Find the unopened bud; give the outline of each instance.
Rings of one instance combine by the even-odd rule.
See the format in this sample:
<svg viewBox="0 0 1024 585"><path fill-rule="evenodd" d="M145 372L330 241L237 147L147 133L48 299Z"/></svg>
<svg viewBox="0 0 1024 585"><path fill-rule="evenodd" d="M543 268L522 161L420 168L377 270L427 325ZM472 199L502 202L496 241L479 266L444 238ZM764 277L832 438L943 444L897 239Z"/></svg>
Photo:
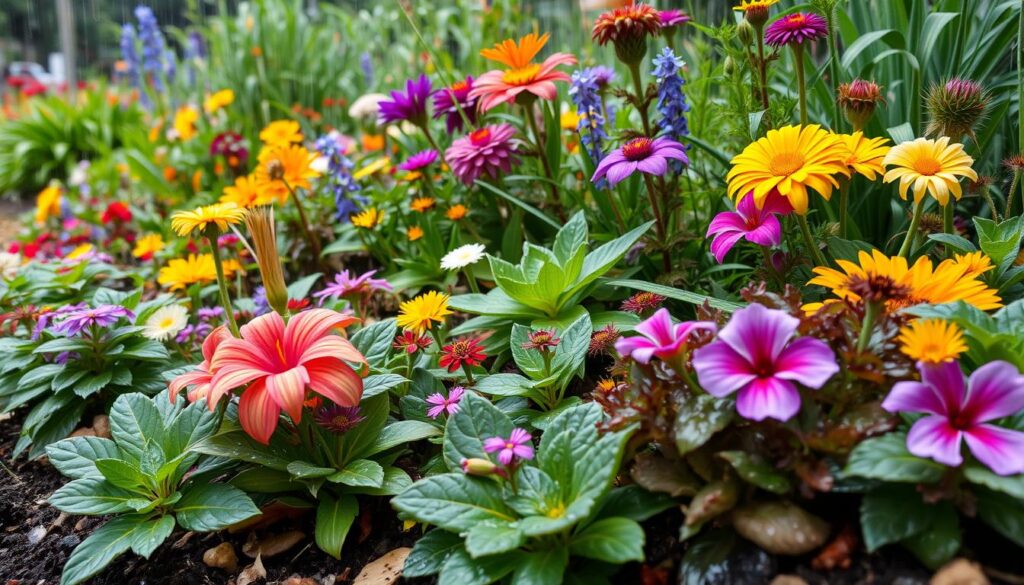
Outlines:
<svg viewBox="0 0 1024 585"><path fill-rule="evenodd" d="M488 476L496 474L500 469L497 465L487 459L475 458L464 459L461 461L460 465L464 473L468 475L481 476Z"/></svg>
<svg viewBox="0 0 1024 585"><path fill-rule="evenodd" d="M736 31L737 37L741 44L745 47L749 46L753 43L756 32L750 22L744 19L737 26Z"/></svg>
<svg viewBox="0 0 1024 585"><path fill-rule="evenodd" d="M967 79L953 78L943 84L933 86L929 91L925 100L930 119L925 134L946 136L958 142L965 135L973 136L974 128L984 115L990 100L989 95L979 83Z"/></svg>
<svg viewBox="0 0 1024 585"><path fill-rule="evenodd" d="M726 76L730 76L734 75L736 69L735 60L731 56L727 56L724 61L723 65L723 69Z"/></svg>
<svg viewBox="0 0 1024 585"><path fill-rule="evenodd" d="M870 119L878 103L884 103L884 99L881 94L881 87L873 82L855 78L853 82L840 84L837 94L837 100L845 115L855 130L861 130Z"/></svg>

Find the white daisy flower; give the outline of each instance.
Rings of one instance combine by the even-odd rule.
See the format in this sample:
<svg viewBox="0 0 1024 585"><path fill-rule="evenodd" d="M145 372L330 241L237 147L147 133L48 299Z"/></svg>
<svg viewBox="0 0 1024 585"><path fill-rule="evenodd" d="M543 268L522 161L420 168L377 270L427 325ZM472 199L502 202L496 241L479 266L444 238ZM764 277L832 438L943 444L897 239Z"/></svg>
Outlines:
<svg viewBox="0 0 1024 585"><path fill-rule="evenodd" d="M22 263L20 255L6 252L0 252L0 280L6 280L13 279L16 275L18 270Z"/></svg>
<svg viewBox="0 0 1024 585"><path fill-rule="evenodd" d="M484 257L485 253L485 246L482 244L467 244L453 250L444 256L441 260L441 268L449 271L461 269L465 267L476 263Z"/></svg>
<svg viewBox="0 0 1024 585"><path fill-rule="evenodd" d="M188 311L184 306L175 304L163 307L155 311L147 320L142 331L142 335L150 339L158 341L164 341L176 335L188 325Z"/></svg>
<svg viewBox="0 0 1024 585"><path fill-rule="evenodd" d="M379 102L389 98L389 96L379 93L370 93L359 97L352 104L349 109L349 114L352 118L361 119L375 117L378 115L378 106Z"/></svg>

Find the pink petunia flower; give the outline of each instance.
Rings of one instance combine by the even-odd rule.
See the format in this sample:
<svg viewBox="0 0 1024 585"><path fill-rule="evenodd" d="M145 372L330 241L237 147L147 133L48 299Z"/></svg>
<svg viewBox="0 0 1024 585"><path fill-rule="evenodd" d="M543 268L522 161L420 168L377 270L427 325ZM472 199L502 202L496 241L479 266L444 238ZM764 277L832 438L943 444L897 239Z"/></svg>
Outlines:
<svg viewBox="0 0 1024 585"><path fill-rule="evenodd" d="M426 399L426 403L433 405L425 413L432 419L436 419L443 412L447 412L448 415L455 415L459 410L459 403L463 396L465 391L462 386L455 386L449 392L447 398L440 393L436 393L429 395Z"/></svg>
<svg viewBox="0 0 1024 585"><path fill-rule="evenodd" d="M799 411L801 399L794 381L813 389L821 388L839 369L834 353L823 341L808 337L793 338L800 321L780 310L769 309L759 304L753 304L735 312L728 324L720 332L717 340L695 351L692 362L700 384L709 394L722 398L738 392L736 403L739 414L746 418L759 421L769 417L785 422Z"/></svg>
<svg viewBox="0 0 1024 585"><path fill-rule="evenodd" d="M511 464L515 458L524 459L532 459L534 456L534 452L531 442L532 437L526 430L519 428L512 429L509 439L498 437L494 437L486 439L483 444L485 452L489 453L498 452L498 461L503 465L507 466Z"/></svg>
<svg viewBox="0 0 1024 585"><path fill-rule="evenodd" d="M912 425L907 440L907 448L913 455L932 459L948 466L959 466L964 460L960 449L965 441L972 454L995 473L1004 476L1024 472L1024 432L1004 428L988 423L1024 410L1024 378L1015 366L1005 361L993 361L979 368L971 375L965 389L964 377L957 361L934 363L918 362L922 382L908 381L896 383L881 406L891 412L919 412L928 414Z"/></svg>
<svg viewBox="0 0 1024 585"><path fill-rule="evenodd" d="M773 190L767 197L761 210L757 208L753 192L749 193L740 200L735 211L720 212L710 223L706 237L714 236L710 247L712 253L718 262L722 263L726 255L741 238L761 246L770 247L780 244L782 237L781 225L776 214L785 215L793 211L787 199Z"/></svg>
<svg viewBox="0 0 1024 585"><path fill-rule="evenodd" d="M491 179L497 179L499 172L509 172L514 164L518 164L516 144L511 140L516 131L511 125L503 123L486 126L455 140L445 153L445 157L454 175L466 185L472 185L475 181L486 173Z"/></svg>
<svg viewBox="0 0 1024 585"><path fill-rule="evenodd" d="M716 331L715 322L705 321L693 321L674 324L667 309L663 308L634 328L641 336L622 338L616 341L615 347L621 356L628 356L639 363L648 364L654 356L664 360L670 359L680 353L692 333L699 331Z"/></svg>
<svg viewBox="0 0 1024 585"><path fill-rule="evenodd" d="M612 185L619 183L638 170L651 175L660 176L667 172L669 159L681 160L685 166L690 164L682 144L664 137L654 138L639 137L631 140L602 159L596 169L592 178L593 183L606 176Z"/></svg>

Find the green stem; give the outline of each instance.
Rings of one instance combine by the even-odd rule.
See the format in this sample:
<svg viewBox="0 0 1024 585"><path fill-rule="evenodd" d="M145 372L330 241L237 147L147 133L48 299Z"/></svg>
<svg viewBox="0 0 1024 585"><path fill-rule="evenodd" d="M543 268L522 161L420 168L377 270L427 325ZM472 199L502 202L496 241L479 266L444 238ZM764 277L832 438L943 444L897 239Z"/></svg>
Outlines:
<svg viewBox="0 0 1024 585"><path fill-rule="evenodd" d="M211 251L215 267L221 304L224 309L230 330L235 337L239 337L239 329L234 317L233 310L227 288L226 280L220 255L219 247L217 243L218 230L214 227L210 232L209 236Z"/></svg>
<svg viewBox="0 0 1024 585"><path fill-rule="evenodd" d="M760 80L762 107L766 112L769 108L769 92L767 82L767 63L764 54L764 46L763 27L758 26L756 31L758 42L758 65Z"/></svg>
<svg viewBox="0 0 1024 585"><path fill-rule="evenodd" d="M644 178L650 203L655 219L655 224L659 245L662 249L663 270L667 273L671 271L671 261L670 254L666 246L666 229L663 216L659 208L656 191L650 174L642 173Z"/></svg>
<svg viewBox="0 0 1024 585"><path fill-rule="evenodd" d="M953 70L959 73L961 69L962 58L966 39L968 25L972 14L970 0L963 0L959 16L957 35L955 43L953 59Z"/></svg>
<svg viewBox="0 0 1024 585"><path fill-rule="evenodd" d="M438 145L429 129L429 125L425 122L420 128L423 132L427 140L432 147L438 154L441 159L442 163L447 164L444 156L444 152Z"/></svg>
<svg viewBox="0 0 1024 585"><path fill-rule="evenodd" d="M557 182L550 167L545 151L542 147L541 135L538 128L534 114L533 104L535 100L528 105L524 105L524 112L529 126L534 138L534 142L538 157L541 160L542 166L547 178L551 181L549 184L554 202L559 213L562 213L558 187Z"/></svg>
<svg viewBox="0 0 1024 585"><path fill-rule="evenodd" d="M877 318L881 304L878 300L865 303L865 310L864 317L858 339L856 348L858 353L862 353L866 350L871 338L875 322Z"/></svg>
<svg viewBox="0 0 1024 585"><path fill-rule="evenodd" d="M311 229L303 204L295 189L286 181L282 180L290 194L296 206L298 213L301 227L307 240L313 249L317 264L322 264L320 239Z"/></svg>
<svg viewBox="0 0 1024 585"><path fill-rule="evenodd" d="M472 376L471 368L468 363L464 362L461 365L466 377L467 385L472 386L474 383L473 374Z"/></svg>
<svg viewBox="0 0 1024 585"><path fill-rule="evenodd" d="M647 110L647 105L643 88L639 66L639 63L631 63L629 67L633 83L637 109L641 117L646 137L652 137L652 133Z"/></svg>
<svg viewBox="0 0 1024 585"><path fill-rule="evenodd" d="M1009 218L1012 216L1013 208L1013 201L1019 186L1022 172L1021 170L1015 170L1014 173L1009 192L1006 199L1006 205L1004 215L1005 218Z"/></svg>
<svg viewBox="0 0 1024 585"><path fill-rule="evenodd" d="M835 25L835 9L828 15L830 62L831 85L837 90L841 82L840 76L839 55L837 41L837 31ZM833 131L837 133L841 131L842 118L839 103L837 99L833 99Z"/></svg>
<svg viewBox="0 0 1024 585"><path fill-rule="evenodd" d="M818 246L814 239L805 215L801 214L796 214L798 223L806 246L808 247L815 265L816 266L827 266L827 263Z"/></svg>
<svg viewBox="0 0 1024 585"><path fill-rule="evenodd" d="M800 123L802 127L808 125L808 119L806 95L806 83L804 67L803 50L801 44L792 44L794 59L797 74L799 97Z"/></svg>
<svg viewBox="0 0 1024 585"><path fill-rule="evenodd" d="M772 263L768 247L764 246L757 246L761 251L763 259L765 263L766 269L779 286L781 290L785 288L785 281L782 275L776 269L773 263Z"/></svg>
<svg viewBox="0 0 1024 585"><path fill-rule="evenodd" d="M841 179L839 205L839 229L841 238L847 239L848 227L848 222L849 190L851 179Z"/></svg>
<svg viewBox="0 0 1024 585"><path fill-rule="evenodd" d="M917 234L918 229L923 212L925 199L923 198L915 204L911 222L903 243L898 253L898 256L909 257L913 242Z"/></svg>
<svg viewBox="0 0 1024 585"><path fill-rule="evenodd" d="M479 290L477 282L473 272L472 265L468 265L463 268L466 277L469 288L475 293L479 294Z"/></svg>

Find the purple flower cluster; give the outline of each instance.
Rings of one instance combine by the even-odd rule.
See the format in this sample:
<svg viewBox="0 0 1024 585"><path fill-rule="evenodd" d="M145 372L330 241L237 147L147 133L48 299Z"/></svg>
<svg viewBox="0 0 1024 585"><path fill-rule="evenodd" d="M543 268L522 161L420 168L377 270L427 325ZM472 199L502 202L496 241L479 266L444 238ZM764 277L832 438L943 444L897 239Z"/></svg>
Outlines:
<svg viewBox="0 0 1024 585"><path fill-rule="evenodd" d="M576 112L579 117L577 128L582 143L594 165L598 165L604 157L603 145L609 138L606 128L605 114L600 93L602 89L599 74L605 75L605 87L608 79L607 74L599 69L608 69L595 67L574 72L571 77L569 96L576 108ZM604 187L604 181L597 186Z"/></svg>
<svg viewBox="0 0 1024 585"><path fill-rule="evenodd" d="M656 107L660 115L660 121L657 126L663 129L663 134L677 141L682 141L684 137L689 135L687 115L690 109L683 87L685 83L682 73L684 63L681 57L676 56L670 48L665 47L661 53L652 60L654 67L651 74L656 80L658 96ZM672 165L673 170L678 173L682 170L683 164L676 160ZM684 145L684 150L689 148Z"/></svg>
<svg viewBox="0 0 1024 585"><path fill-rule="evenodd" d="M361 189L360 185L352 178L352 170L355 164L343 154L344 149L337 136L333 134L327 134L317 140L313 147L328 160L327 171L323 179L334 195L335 205L335 216L338 221L348 221L351 215L359 210L362 205L366 203L366 199L358 194Z"/></svg>
<svg viewBox="0 0 1024 585"><path fill-rule="evenodd" d="M122 59L125 65L125 69L122 74L127 80L130 86L134 88L140 88L140 62L136 44L136 36L135 27L130 23L125 23L122 27L120 42L120 46ZM140 96L140 100L144 106L148 104L148 97L143 91Z"/></svg>
<svg viewBox="0 0 1024 585"><path fill-rule="evenodd" d="M398 168L405 171L420 171L437 161L439 155L437 151L432 149L428 149L414 154L401 164Z"/></svg>
<svg viewBox="0 0 1024 585"><path fill-rule="evenodd" d="M390 92L390 99L383 100L378 104L379 116L380 125L403 121L408 121L420 127L425 127L428 119L427 112L427 103L433 92L431 81L424 73L419 78L407 80L405 92L398 90Z"/></svg>
<svg viewBox="0 0 1024 585"><path fill-rule="evenodd" d="M369 88L373 86L374 76L374 69L372 59L372 57L369 52L363 52L360 56L360 67L363 74L365 86Z"/></svg>
<svg viewBox="0 0 1024 585"><path fill-rule="evenodd" d="M119 305L104 304L94 308L88 307L80 307L65 313L59 317L59 322L52 327L53 331L69 337L74 337L79 335L86 329L110 327L123 318L133 319L135 314Z"/></svg>
<svg viewBox="0 0 1024 585"><path fill-rule="evenodd" d="M178 344L199 344L212 332L215 322L220 321L224 315L223 307L217 307L200 307L197 312L200 321L194 325L190 323L183 328L177 335L175 339Z"/></svg>
<svg viewBox="0 0 1024 585"><path fill-rule="evenodd" d="M156 18L151 8L139 5L134 12L139 24L138 35L142 44L142 67L145 72L152 74L153 87L158 91L163 91L164 60L167 56L165 39L160 29Z"/></svg>
<svg viewBox="0 0 1024 585"><path fill-rule="evenodd" d="M434 393L428 396L425 400L427 404L431 405L426 413L431 419L435 419L443 413L447 413L450 416L456 414L459 410L459 404L466 390L461 386L455 386L449 392L447 398L440 393Z"/></svg>

